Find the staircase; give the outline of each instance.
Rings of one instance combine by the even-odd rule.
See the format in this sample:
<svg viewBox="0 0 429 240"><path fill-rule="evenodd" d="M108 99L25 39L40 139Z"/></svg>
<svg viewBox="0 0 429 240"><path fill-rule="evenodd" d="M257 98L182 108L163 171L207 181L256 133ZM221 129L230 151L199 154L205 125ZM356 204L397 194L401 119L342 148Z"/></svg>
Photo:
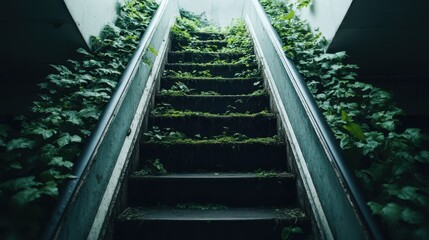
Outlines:
<svg viewBox="0 0 429 240"><path fill-rule="evenodd" d="M195 39L187 45L173 39L165 70L165 75L161 80L161 90L155 98L155 107L149 119L149 129L140 148L140 161L138 170L129 177L128 194L128 206L119 216L115 225L115 239L181 239L185 240L232 239L305 239L310 235L311 229L308 218L298 207L295 176L287 171L286 146L283 140L277 136L277 120L275 115L269 111L269 97L263 88L263 81L258 72L258 67L253 60L244 64L238 61L249 54L245 52L228 52L222 51L228 45L222 34L201 32L194 35ZM213 52L201 52L194 49L211 49ZM190 51L189 45L195 50Z"/></svg>

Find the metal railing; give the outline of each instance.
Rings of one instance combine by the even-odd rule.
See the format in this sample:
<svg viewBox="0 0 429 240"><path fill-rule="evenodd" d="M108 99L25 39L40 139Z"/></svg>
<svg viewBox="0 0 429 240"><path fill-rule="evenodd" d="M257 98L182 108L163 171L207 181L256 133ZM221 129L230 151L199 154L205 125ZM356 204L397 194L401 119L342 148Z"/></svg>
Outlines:
<svg viewBox="0 0 429 240"><path fill-rule="evenodd" d="M102 114L96 127L89 138L75 166L73 174L77 178L68 181L60 194L61 197L42 233L42 239L86 239L92 225L117 158L127 135L141 97L145 89L148 77L151 73L151 66L145 63L149 61L153 63L156 56L147 49L150 47L158 50L164 40L165 32L169 30L167 25L171 14L166 12L172 0L162 0L157 11L151 21L121 77L115 90Z"/></svg>
<svg viewBox="0 0 429 240"><path fill-rule="evenodd" d="M332 132L301 75L300 75L292 61L287 58L283 52L280 38L269 22L268 17L260 4L257 0L252 0L247 3L246 10L246 19L248 24L253 30L253 38L258 44L264 66L269 72L271 80L279 101L277 104L282 104L286 115L287 123L294 136L294 143L304 160L317 193L333 238L338 239L363 239L368 238L383 239L383 234L374 219L367 205L354 174L346 165L337 141L333 136Z"/></svg>

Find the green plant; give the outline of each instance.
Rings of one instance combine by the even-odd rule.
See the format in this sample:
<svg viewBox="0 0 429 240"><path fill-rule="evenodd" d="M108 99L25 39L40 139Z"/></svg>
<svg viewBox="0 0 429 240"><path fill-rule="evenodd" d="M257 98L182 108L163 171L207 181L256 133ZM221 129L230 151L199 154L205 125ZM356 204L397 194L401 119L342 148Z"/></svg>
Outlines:
<svg viewBox="0 0 429 240"><path fill-rule="evenodd" d="M259 170L256 172L256 176L259 178L267 178L276 177L278 176L278 172L274 171L275 170L267 171L263 170Z"/></svg>
<svg viewBox="0 0 429 240"><path fill-rule="evenodd" d="M201 78L201 77L205 78L209 78L213 77L210 72L209 70L199 71L194 70L191 72L186 72L171 70L165 70L163 74L164 74L165 77L182 78L186 78L190 79L195 78Z"/></svg>
<svg viewBox="0 0 429 240"><path fill-rule="evenodd" d="M164 166L159 159L155 159L153 160L147 160L145 161L142 169L135 174L138 176L159 175L163 175L168 173Z"/></svg>
<svg viewBox="0 0 429 240"><path fill-rule="evenodd" d="M159 94L166 95L180 96L192 94L194 91L194 89L191 89L186 86L183 82L177 81L169 90L165 89L162 89Z"/></svg>
<svg viewBox="0 0 429 240"><path fill-rule="evenodd" d="M289 240L294 239L294 236L301 235L303 235L303 230L299 227L295 227L290 226L283 228L282 233L282 240Z"/></svg>
<svg viewBox="0 0 429 240"><path fill-rule="evenodd" d="M427 169L429 169L429 152L423 149L422 142L425 138L418 129L407 129L403 131L398 131L398 116L402 114L401 110L397 108L389 93L373 86L356 80L356 65L347 64L345 60L347 56L345 52L331 53L324 53L325 40L319 31L312 32L306 22L300 20L295 14L296 9L305 6L305 1L301 1L296 5L270 0L261 0L273 26L277 31L283 43L283 49L286 55L294 61L323 113L334 135L339 141L349 161L366 192L368 203L374 214L379 217L390 238L395 239L411 238L416 239L425 239L429 237L429 210L428 206L429 198L429 178Z"/></svg>
<svg viewBox="0 0 429 240"><path fill-rule="evenodd" d="M92 51L78 49L81 59L77 60L68 60L68 65L52 65L55 73L49 75L44 82L40 83L40 94L39 100L34 102L31 112L28 116L23 116L15 118L15 124L21 126L18 132L0 130L0 206L0 239L35 239L49 214L59 195L59 189L64 181L74 177L71 175L74 162L78 157L86 139L91 133L121 74L140 39L158 5L153 1L129 0L121 6L115 25L107 25L103 30L100 37L91 37Z"/></svg>
<svg viewBox="0 0 429 240"><path fill-rule="evenodd" d="M167 128L161 129L157 126L153 126L152 129L144 133L144 140L149 141L168 141L182 139L186 137L183 133L176 131L171 130L173 129Z"/></svg>

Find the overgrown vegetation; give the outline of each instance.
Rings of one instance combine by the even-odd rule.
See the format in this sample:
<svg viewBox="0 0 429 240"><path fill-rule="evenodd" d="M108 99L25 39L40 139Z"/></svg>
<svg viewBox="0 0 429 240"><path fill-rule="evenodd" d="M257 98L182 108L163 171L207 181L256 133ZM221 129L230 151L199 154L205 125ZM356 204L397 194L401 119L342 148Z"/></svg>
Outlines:
<svg viewBox="0 0 429 240"><path fill-rule="evenodd" d="M225 131L218 135L209 137L201 136L201 134L197 134L193 136L188 136L183 133L170 128L165 128L161 129L157 126L152 126L152 130L148 130L144 135L144 141L149 143L152 142L152 143L157 142L165 144L193 144L197 145L228 144L247 144L260 143L270 145L275 145L283 143L278 136L266 137L250 138L243 134L229 131L228 127L224 129Z"/></svg>
<svg viewBox="0 0 429 240"><path fill-rule="evenodd" d="M49 217L51 208L55 203L59 195L59 189L64 181L74 177L71 175L74 162L78 157L87 137L91 134L105 105L108 101L121 75L127 64L158 5L154 0L128 0L120 9L118 18L115 24L106 26L99 37L91 37L92 50L78 49L81 57L79 60L68 60L67 65L53 65L55 73L48 76L45 82L40 83L40 99L34 102L30 115L16 118L17 128L0 125L0 239L32 239L36 238L44 221Z"/></svg>
<svg viewBox="0 0 429 240"><path fill-rule="evenodd" d="M362 186L365 190L369 205L372 211L381 221L390 239L429 239L429 152L423 149L422 143L425 139L420 130L413 127L400 132L398 117L402 112L394 103L389 93L373 86L356 80L356 65L346 64L346 52L330 53L324 53L325 41L320 32L312 32L307 23L299 19L295 14L296 9L308 5L311 1L299 1L300 5L295 5L269 0L260 0L283 43L283 49L286 55L294 61L323 113L335 136L344 150L348 163L354 170Z"/></svg>

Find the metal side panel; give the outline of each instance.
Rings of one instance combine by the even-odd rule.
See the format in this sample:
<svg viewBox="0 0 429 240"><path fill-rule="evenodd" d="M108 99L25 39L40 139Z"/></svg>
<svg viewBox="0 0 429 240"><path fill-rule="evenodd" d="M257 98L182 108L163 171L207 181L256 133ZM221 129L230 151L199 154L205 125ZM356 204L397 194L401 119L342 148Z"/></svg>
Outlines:
<svg viewBox="0 0 429 240"><path fill-rule="evenodd" d="M363 225L344 179L344 172L339 168L334 155L329 147L333 139L326 139L327 128L320 127L321 115L302 79L282 51L280 40L272 27L263 9L257 0L251 0L246 7L245 18L251 32L271 90L285 128L300 170L310 203L323 239L368 239L368 234Z"/></svg>
<svg viewBox="0 0 429 240"><path fill-rule="evenodd" d="M70 181L54 214L44 234L43 239L85 239L90 232L112 174L117 162L118 157L123 149L124 143L132 132L131 125L144 93L148 87L147 83L152 70L152 66L156 59L156 55L147 49L150 47L159 50L163 43L166 33L169 29L170 19L175 15L171 13L174 12L175 0L163 0L160 5L138 47L121 77L117 87L101 117L97 127L92 134L76 166L75 174L77 179ZM147 65L149 60L152 64Z"/></svg>

